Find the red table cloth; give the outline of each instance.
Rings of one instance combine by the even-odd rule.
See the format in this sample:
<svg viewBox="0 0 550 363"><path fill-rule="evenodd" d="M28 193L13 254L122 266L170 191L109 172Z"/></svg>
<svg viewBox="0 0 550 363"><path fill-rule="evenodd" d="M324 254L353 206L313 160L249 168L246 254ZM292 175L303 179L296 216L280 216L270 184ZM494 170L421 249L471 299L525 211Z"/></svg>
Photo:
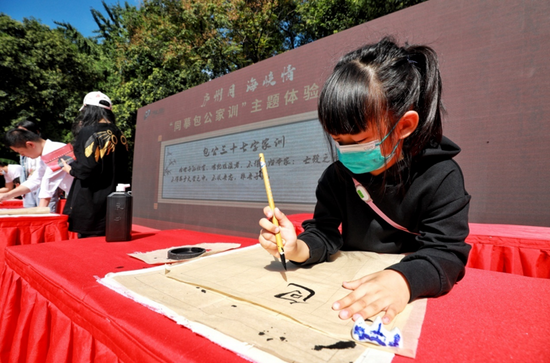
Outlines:
<svg viewBox="0 0 550 363"><path fill-rule="evenodd" d="M108 273L150 267L143 262L126 255L136 251L145 252L168 247L205 242L237 242L244 246L254 244L257 240L183 230L172 230L138 234L129 242L106 243L103 237L26 246L8 247L6 251L6 267L0 279L0 361L5 362L198 362L245 362L242 358L141 305L97 283L96 279ZM550 332L550 280L468 268L465 278L446 296L429 300L415 362L543 362L550 356L550 346L547 342ZM410 358L395 356L393 362L411 362Z"/></svg>
<svg viewBox="0 0 550 363"><path fill-rule="evenodd" d="M465 241L472 246L467 265L469 267L534 277L550 278L550 228L546 227L516 225L484 224L470 223L470 234ZM298 235L303 231L302 222L312 217L308 212L301 214L295 214L287 216L293 224Z"/></svg>
<svg viewBox="0 0 550 363"><path fill-rule="evenodd" d="M470 223L470 234L466 241L473 246L469 257L468 266L488 270L506 272L526 276L535 277L550 278L550 228L546 227L511 225L485 224L478 224Z"/></svg>
<svg viewBox="0 0 550 363"><path fill-rule="evenodd" d="M18 199L10 199L12 200L7 200L0 203L0 209L10 209L23 208L23 201Z"/></svg>
<svg viewBox="0 0 550 363"><path fill-rule="evenodd" d="M40 215L4 216L0 216L0 271L4 265L4 251L7 246L36 244L46 242L60 241L68 239L68 215L48 214Z"/></svg>

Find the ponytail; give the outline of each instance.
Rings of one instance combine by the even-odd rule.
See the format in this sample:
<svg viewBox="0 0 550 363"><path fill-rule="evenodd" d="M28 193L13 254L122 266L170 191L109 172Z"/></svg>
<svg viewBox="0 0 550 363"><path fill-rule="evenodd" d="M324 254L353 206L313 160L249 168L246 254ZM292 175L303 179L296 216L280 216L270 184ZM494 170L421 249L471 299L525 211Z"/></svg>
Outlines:
<svg viewBox="0 0 550 363"><path fill-rule="evenodd" d="M404 151L409 153L413 156L418 154L429 145L436 145L441 142L442 134L442 118L443 106L441 101L442 85L437 56L434 50L425 46L405 46L404 49L407 54L407 60L418 73L419 81L419 92L412 108L419 114L419 123L416 131L404 140Z"/></svg>

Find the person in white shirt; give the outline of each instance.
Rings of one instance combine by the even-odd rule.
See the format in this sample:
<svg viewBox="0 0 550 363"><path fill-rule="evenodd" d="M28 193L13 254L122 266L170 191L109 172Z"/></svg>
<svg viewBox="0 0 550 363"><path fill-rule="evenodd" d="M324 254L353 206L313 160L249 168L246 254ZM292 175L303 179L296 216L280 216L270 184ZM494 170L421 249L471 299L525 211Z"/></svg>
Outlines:
<svg viewBox="0 0 550 363"><path fill-rule="evenodd" d="M18 187L6 193L0 193L0 203L5 200L31 192L40 188L39 197L39 207L48 207L50 200L54 195L57 189L60 188L68 194L73 180L73 177L62 170L52 171L41 159L37 168L29 178ZM6 144L14 151L22 155L33 159L52 152L64 146L66 144L42 139L39 135L24 129L17 128L9 130L6 134ZM50 212L54 213L57 211L53 210Z"/></svg>
<svg viewBox="0 0 550 363"><path fill-rule="evenodd" d="M40 162L40 158L31 159L31 158L20 155L20 165L23 167L20 179L21 183L25 182L32 174L37 169ZM38 196L40 189L38 189L23 195L23 204L24 208L35 207L39 205L40 200ZM30 120L23 120L16 124L15 127L24 129L32 132L40 136L41 136L41 132L36 123ZM51 210L57 210L57 204L59 199L55 194L50 201L49 206Z"/></svg>
<svg viewBox="0 0 550 363"><path fill-rule="evenodd" d="M38 167L40 162L40 158L32 159L24 156L20 156L20 164L22 167L22 173L20 179L21 183L27 180ZM31 192L23 195L23 205L25 208L32 207L37 207L39 204L39 200L38 196L39 192L39 189Z"/></svg>
<svg viewBox="0 0 550 363"><path fill-rule="evenodd" d="M5 182L5 186L2 188L0 188L0 193L6 192L14 189L14 179L19 178L22 172L22 166L15 164L8 164L4 162L0 162L0 175L3 175Z"/></svg>

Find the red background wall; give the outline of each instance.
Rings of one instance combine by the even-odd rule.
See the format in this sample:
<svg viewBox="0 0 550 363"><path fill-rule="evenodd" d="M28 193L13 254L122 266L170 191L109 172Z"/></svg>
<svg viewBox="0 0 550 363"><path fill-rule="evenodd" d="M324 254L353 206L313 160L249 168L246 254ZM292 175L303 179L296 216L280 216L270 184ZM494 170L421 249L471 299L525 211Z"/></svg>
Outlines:
<svg viewBox="0 0 550 363"><path fill-rule="evenodd" d="M550 153L550 104L547 100L550 95L550 1L488 0L431 0L426 2L369 22L253 65L144 107L138 111L132 190L134 197L134 222L159 229L182 228L254 236L259 232L258 220L262 216L261 207L195 205L158 203L161 142L316 110L315 88L320 88L340 56L366 43L375 42L385 35L392 34L401 42L428 44L438 52L443 80L443 100L447 110L444 133L464 149L457 159L464 172L467 189L472 196L470 222L550 226L550 168L547 159ZM267 108L268 96L279 94L279 107ZM294 69L293 78L283 81L281 75L289 65ZM277 83L273 86L261 86L271 71ZM253 78L260 84L256 90L246 90ZM300 210L287 210L291 213L311 211L311 206ZM285 103L284 96L293 94L297 97ZM216 122L216 114L222 114L224 118ZM238 111L229 118L229 109ZM233 97L228 91L234 85Z"/></svg>

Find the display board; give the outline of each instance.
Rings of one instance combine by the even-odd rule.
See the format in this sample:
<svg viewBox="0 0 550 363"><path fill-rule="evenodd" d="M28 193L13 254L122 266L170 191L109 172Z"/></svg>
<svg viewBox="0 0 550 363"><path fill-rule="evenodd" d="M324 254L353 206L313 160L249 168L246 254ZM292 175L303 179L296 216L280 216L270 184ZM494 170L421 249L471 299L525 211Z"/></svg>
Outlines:
<svg viewBox="0 0 550 363"><path fill-rule="evenodd" d="M162 143L161 171L159 175L159 201L169 203L193 203L198 201L225 202L266 202L266 193L260 170L259 153L264 153L269 171L273 194L278 202L290 204L314 204L316 181L323 171L332 161L327 143L322 142L324 133L317 119L286 123L284 119L279 121L253 124L246 128L241 127L224 130L223 135L215 136L206 133L196 137L177 139Z"/></svg>

